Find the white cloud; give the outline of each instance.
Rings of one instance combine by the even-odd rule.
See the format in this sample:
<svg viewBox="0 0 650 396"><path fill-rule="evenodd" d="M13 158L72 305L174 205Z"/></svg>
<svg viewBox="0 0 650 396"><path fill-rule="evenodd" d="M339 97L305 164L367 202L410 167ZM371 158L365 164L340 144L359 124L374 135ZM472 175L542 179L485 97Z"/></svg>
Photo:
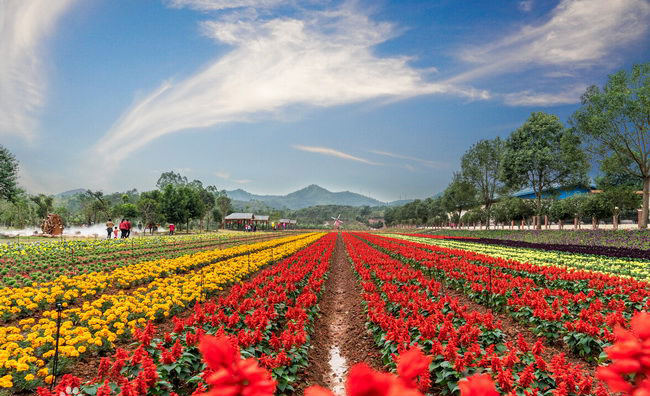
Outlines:
<svg viewBox="0 0 650 396"><path fill-rule="evenodd" d="M584 93L587 87L586 85L579 85L562 92L550 93L543 93L533 92L529 90L506 94L504 96L504 101L507 105L516 106L551 106L558 105L579 103L581 95Z"/></svg>
<svg viewBox="0 0 650 396"><path fill-rule="evenodd" d="M396 100L424 94L443 93L478 99L489 98L488 92L446 84L431 83L425 80L423 72L409 66L407 57L380 57L374 54L373 47L393 37L395 33L392 25L373 21L353 9L343 8L335 11L319 12L306 12L302 17L288 18L280 17L268 20L210 21L203 25L205 33L219 41L233 46L232 50L199 72L182 81L168 81L127 110L96 145L92 157L109 158L113 161L121 159L159 137L187 129L207 127L234 121L247 121L264 116L269 116L289 106L302 105L326 107L376 99ZM112 153L119 153L117 159Z"/></svg>
<svg viewBox="0 0 650 396"><path fill-rule="evenodd" d="M217 170L214 174L217 178L233 182L239 184L244 184L252 182L254 180L246 179L232 179L231 177L231 173L227 171L221 170Z"/></svg>
<svg viewBox="0 0 650 396"><path fill-rule="evenodd" d="M528 25L491 44L468 48L460 53L460 58L466 62L476 64L474 68L448 79L446 83L458 83L471 81L481 77L507 73L534 66L554 67L559 68L569 66L581 68L604 65L611 65L617 61L613 58L614 51L635 40L646 37L650 16L650 2L643 0L563 0L552 12L549 20L538 26Z"/></svg>
<svg viewBox="0 0 650 396"><path fill-rule="evenodd" d="M296 145L291 146L298 150L315 153L326 155L359 162L364 163L370 165L376 165L374 166L383 165L380 163L374 162L363 158L354 156L337 150L325 147L312 146Z"/></svg>
<svg viewBox="0 0 650 396"><path fill-rule="evenodd" d="M383 151L377 150L369 150L367 151L376 154L386 156L394 158L408 160L417 162L422 164L428 167L435 168L440 168L447 167L447 165L443 163L438 162L419 158L415 157L398 154L390 152ZM409 169L412 170L414 169Z"/></svg>
<svg viewBox="0 0 650 396"><path fill-rule="evenodd" d="M534 2L532 1L534 0L521 0L523 1L519 1L518 6L519 10L523 11L524 12L529 12L532 10Z"/></svg>
<svg viewBox="0 0 650 396"><path fill-rule="evenodd" d="M217 171L214 173L217 178L224 179L228 179L230 178L230 174L229 172L220 170L221 171Z"/></svg>
<svg viewBox="0 0 650 396"><path fill-rule="evenodd" d="M246 7L269 8L286 2L286 0L172 0L168 3L173 7L188 7L194 9L203 11L216 10L220 10Z"/></svg>
<svg viewBox="0 0 650 396"><path fill-rule="evenodd" d="M44 54L43 43L48 37L59 18L74 0L20 0L14 1L8 0L0 2L0 135L21 135L26 138L33 138L36 129L35 112L44 104L46 81L43 60Z"/></svg>

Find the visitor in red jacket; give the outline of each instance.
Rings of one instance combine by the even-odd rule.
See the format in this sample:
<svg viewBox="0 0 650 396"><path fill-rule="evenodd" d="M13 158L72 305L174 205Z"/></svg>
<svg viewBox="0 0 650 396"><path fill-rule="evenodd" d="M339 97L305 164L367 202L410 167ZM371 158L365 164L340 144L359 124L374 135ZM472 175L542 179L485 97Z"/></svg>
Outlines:
<svg viewBox="0 0 650 396"><path fill-rule="evenodd" d="M174 235L175 227L175 225L173 224L169 224L169 235Z"/></svg>

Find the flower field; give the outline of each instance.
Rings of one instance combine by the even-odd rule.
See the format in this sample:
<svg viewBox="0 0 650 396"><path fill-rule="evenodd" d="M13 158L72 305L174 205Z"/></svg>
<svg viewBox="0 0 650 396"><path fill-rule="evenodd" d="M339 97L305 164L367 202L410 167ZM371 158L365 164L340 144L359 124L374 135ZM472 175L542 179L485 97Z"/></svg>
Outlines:
<svg viewBox="0 0 650 396"><path fill-rule="evenodd" d="M236 243L243 243L270 237L270 234L261 233L253 237L244 237L220 233L201 235L188 235L168 237L151 237L109 240L104 239L94 240L53 241L33 243L0 244L0 287L32 286L36 283L52 281L61 275L70 276L97 271L109 271L118 267L140 261L176 257L197 251L211 249L227 244Z"/></svg>
<svg viewBox="0 0 650 396"><path fill-rule="evenodd" d="M494 245L486 245L479 243L448 239L443 237L435 237L413 234L408 235L388 234L387 236L425 243L430 243L442 247L470 251L496 257L539 265L558 266L607 273L622 276L627 276L641 280L650 279L650 260L637 259L633 258L605 257L597 255L534 249Z"/></svg>
<svg viewBox="0 0 650 396"><path fill-rule="evenodd" d="M299 234L293 236L229 248L212 250L179 257L135 264L106 273L90 273L67 279L60 283L45 287L43 291L38 289L3 289L4 313L8 308L37 310L43 298L47 304L54 303L58 297L66 304L73 303L79 295L87 299L80 304L64 309L62 313L61 337L59 348L63 366L84 355L105 353L113 349L115 342L129 340L136 330L152 320L161 320L185 309L195 302L222 290L225 285L236 282L270 262L292 254L322 236L322 234ZM52 381L47 363L55 354L56 311L44 310L38 320L33 317L20 320L17 324L3 326L0 330L0 376L6 380L5 385L19 389L34 388L40 380ZM144 285L128 291L98 294L97 290L102 290L114 283L124 286L140 283ZM58 292L57 297L51 297L49 292Z"/></svg>
<svg viewBox="0 0 650 396"><path fill-rule="evenodd" d="M646 337L638 315L650 308L650 286L643 260L481 244L436 236L346 232L342 233L295 233L259 240L233 240L216 248L198 248L208 240L188 239L197 249L181 256L138 260L106 271L91 271L28 286L0 288L4 324L0 329L0 394L55 396L63 394L140 396L151 395L200 395L213 389L211 394L331 396L330 387L339 395L344 390L342 373L349 372L347 395L455 395L480 383L499 394L517 396L611 395L617 391L609 387L629 371L621 366L619 337ZM56 303L61 303L61 325L58 349L56 345L57 318ZM618 362L605 370L596 366L611 364L610 357ZM56 380L57 384L52 393L46 386Z"/></svg>

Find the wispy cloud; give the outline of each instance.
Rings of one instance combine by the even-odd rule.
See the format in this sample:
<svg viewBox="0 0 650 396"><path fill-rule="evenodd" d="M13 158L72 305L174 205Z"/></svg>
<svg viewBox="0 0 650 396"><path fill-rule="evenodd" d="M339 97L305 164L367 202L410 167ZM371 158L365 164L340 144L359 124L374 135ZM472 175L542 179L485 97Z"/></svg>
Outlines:
<svg viewBox="0 0 650 396"><path fill-rule="evenodd" d="M578 103L582 94L584 93L587 87L586 85L580 85L571 88L565 91L553 93L540 93L527 90L519 92L504 94L504 102L509 105L514 106L549 106Z"/></svg>
<svg viewBox="0 0 650 396"><path fill-rule="evenodd" d="M168 2L171 7L188 7L194 9L204 11L219 10L248 7L264 8L268 8L287 2L287 0L171 0Z"/></svg>
<svg viewBox="0 0 650 396"><path fill-rule="evenodd" d="M378 166L383 164L374 162L367 159L355 156L333 149L325 147L297 145L293 145L292 147L298 150L315 153L326 155L359 162L364 163L369 165L373 165Z"/></svg>
<svg viewBox="0 0 650 396"><path fill-rule="evenodd" d="M238 184L246 184L251 182L254 180L248 179L232 179L231 176L230 172L225 171L223 170L219 170L214 173L214 174L217 178L237 183Z"/></svg>
<svg viewBox="0 0 650 396"><path fill-rule="evenodd" d="M220 42L231 45L233 49L201 71L180 82L168 81L126 111L94 148L93 154L106 159L106 154L118 153L119 158L111 157L113 161L123 158L157 138L186 129L207 127L234 121L248 121L270 115L292 105L327 107L382 98L395 100L426 94L449 94L479 99L490 97L487 92L453 85L428 82L423 71L411 67L407 57L379 57L373 52L373 47L395 36L397 31L391 24L376 22L353 8L344 7L333 11L310 11L293 18L281 17L268 20L221 20L204 22L204 33Z"/></svg>
<svg viewBox="0 0 650 396"><path fill-rule="evenodd" d="M28 139L34 136L36 126L35 113L44 104L46 81L43 63L43 44L53 29L58 19L75 0L22 0L18 1L0 1L0 135L20 135Z"/></svg>
<svg viewBox="0 0 650 396"><path fill-rule="evenodd" d="M460 54L461 59L476 66L447 80L450 84L468 82L479 78L518 71L532 67L562 68L567 66L584 68L596 66L611 65L617 62L613 55L617 49L640 38L646 37L650 12L650 3L645 0L563 0L552 12L550 18L545 22L537 26L527 25L493 43L464 49Z"/></svg>
<svg viewBox="0 0 650 396"><path fill-rule="evenodd" d="M440 168L447 167L447 165L443 163L414 157L385 151L375 150L367 150L368 152L384 156L400 159L408 160L417 162L431 168ZM413 170L412 168L408 170Z"/></svg>
<svg viewBox="0 0 650 396"><path fill-rule="evenodd" d="M532 10L534 2L532 1L534 0L521 0L523 1L519 1L518 6L519 10L523 11L524 12L529 12Z"/></svg>

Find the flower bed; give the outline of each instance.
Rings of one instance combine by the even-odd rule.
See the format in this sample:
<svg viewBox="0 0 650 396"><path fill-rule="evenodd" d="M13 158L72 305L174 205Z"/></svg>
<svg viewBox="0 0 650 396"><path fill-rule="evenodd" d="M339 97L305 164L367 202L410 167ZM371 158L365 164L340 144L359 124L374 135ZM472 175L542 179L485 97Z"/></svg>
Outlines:
<svg viewBox="0 0 650 396"><path fill-rule="evenodd" d="M367 235L363 238L427 271L433 276L462 291L474 300L504 310L516 319L528 324L537 335L553 340L562 340L577 355L590 360L603 359L602 350L614 340L613 330L616 325L627 326L630 319L637 311L650 309L650 283L585 271L567 270L561 267L545 267L487 256L462 250L454 250L422 244Z"/></svg>
<svg viewBox="0 0 650 396"><path fill-rule="evenodd" d="M230 335L238 344L242 358L254 357L263 366L270 370L280 393L291 393L298 372L306 367L308 347L312 324L318 312L317 304L329 265L337 234L332 233L258 274L253 279L235 285L227 296L222 296L215 302L195 305L192 315L184 319L173 318L175 325L172 332L164 334L163 339L153 339L154 329L150 323L144 330L136 332L138 346L131 354L119 349L113 357L103 359L96 380L79 387L83 392L92 393L105 384L114 391L110 394L134 394L138 390L146 389L147 394L171 394L172 391L180 395L197 394L205 391L205 375L201 375L205 368L198 350L198 340L203 334Z"/></svg>
<svg viewBox="0 0 650 396"><path fill-rule="evenodd" d="M84 302L82 307L68 309L62 312L63 322L61 329L60 352L63 365L83 354L104 353L114 348L114 342L119 339L128 340L136 329L140 328L151 320L161 320L181 311L192 305L203 296L216 293L229 283L235 283L272 261L292 254L320 238L324 234L302 234L279 246L273 245L277 240L250 245L246 249L256 252L243 256L238 256L207 265L198 270L189 273L156 279L150 283L127 294L122 292L110 295L104 295L91 302ZM22 329L14 327L0 327L0 377L10 374L19 388L27 388L36 384L39 378L47 377L48 372L42 368L54 354L56 320L52 313L45 312L37 323L30 319L21 320ZM26 380L26 375L37 375L36 380ZM266 249L260 250L256 245L265 245Z"/></svg>
<svg viewBox="0 0 650 396"><path fill-rule="evenodd" d="M540 338L534 345L528 345L521 336L517 343L504 342L503 333L490 310L483 314L469 310L454 298L440 295L440 283L428 277L420 270L375 249L353 236L345 235L345 241L351 260L361 279L369 318L368 326L373 331L377 345L381 348L387 363L394 365L394 356L415 344L434 357L429 367L434 388L429 390L446 394L456 392L460 378L478 372L487 372L495 379L501 394L519 394L534 395L541 394L580 395L593 394L593 378L581 367L567 363L562 355L557 356L549 363L542 358L543 344ZM596 394L608 394L600 384L595 390Z"/></svg>

